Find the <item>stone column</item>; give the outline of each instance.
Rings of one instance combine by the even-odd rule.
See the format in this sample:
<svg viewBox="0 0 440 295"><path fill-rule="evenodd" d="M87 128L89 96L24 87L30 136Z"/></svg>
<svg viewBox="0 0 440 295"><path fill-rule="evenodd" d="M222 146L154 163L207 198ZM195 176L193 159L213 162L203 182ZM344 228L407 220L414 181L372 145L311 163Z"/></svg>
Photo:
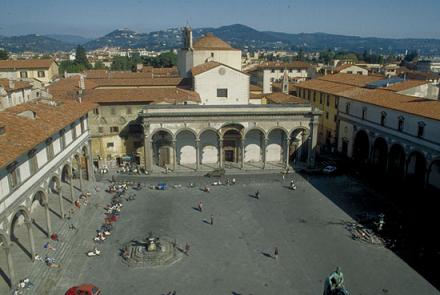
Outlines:
<svg viewBox="0 0 440 295"><path fill-rule="evenodd" d="M63 200L61 189L61 187L57 188L57 190L56 194L58 195L59 199L60 210L61 218L64 219L65 215L64 209Z"/></svg>
<svg viewBox="0 0 440 295"><path fill-rule="evenodd" d="M245 152L245 140L243 137L241 140L241 154L240 165L240 169L244 169Z"/></svg>
<svg viewBox="0 0 440 295"><path fill-rule="evenodd" d="M262 145L262 153L263 169L267 168L266 167L266 150L268 143L268 138L266 137L264 137Z"/></svg>
<svg viewBox="0 0 440 295"><path fill-rule="evenodd" d="M315 152L317 141L317 133L318 129L317 127L317 123L313 122L310 125L310 133L308 139L308 167L310 168L314 168L315 164ZM314 121L315 121L319 120L318 119L317 117Z"/></svg>
<svg viewBox="0 0 440 295"><path fill-rule="evenodd" d="M28 229L28 235L31 251L31 258L33 262L35 259L35 245L33 233L32 226L32 221L30 220L31 221L26 221L25 223Z"/></svg>
<svg viewBox="0 0 440 295"><path fill-rule="evenodd" d="M197 138L195 142L196 152L196 171L199 170L200 162L200 140L198 139Z"/></svg>
<svg viewBox="0 0 440 295"><path fill-rule="evenodd" d="M175 171L176 170L177 158L176 144L176 140L173 140L172 143L172 152L173 160L172 158L173 162L173 171Z"/></svg>
<svg viewBox="0 0 440 295"><path fill-rule="evenodd" d="M9 276L11 287L12 288L14 288L16 284L15 271L11 253L10 250L10 246L12 245L7 245L9 246L5 246L4 250L7 258L7 262L8 266Z"/></svg>
<svg viewBox="0 0 440 295"><path fill-rule="evenodd" d="M153 165L152 156L152 138L150 138L149 133L149 125L145 124L144 125L144 169L149 172L153 171L152 170Z"/></svg>
<svg viewBox="0 0 440 295"><path fill-rule="evenodd" d="M290 138L288 137L286 137L286 147L285 164L285 165L286 170L289 166L290 149Z"/></svg>
<svg viewBox="0 0 440 295"><path fill-rule="evenodd" d="M96 181L94 170L93 161L92 147L91 140L89 140L88 148L89 166L89 180L93 182L97 182Z"/></svg>
<svg viewBox="0 0 440 295"><path fill-rule="evenodd" d="M219 141L219 168L223 168L223 138L220 138Z"/></svg>
<svg viewBox="0 0 440 295"><path fill-rule="evenodd" d="M78 161L77 165L78 164L79 175L80 183L80 190L82 193L83 189L83 182L82 175L81 160L81 156L79 156L77 160Z"/></svg>
<svg viewBox="0 0 440 295"><path fill-rule="evenodd" d="M46 201L44 205L46 218L47 228L47 235L49 238L52 232L50 217L50 213L48 201L47 203Z"/></svg>
<svg viewBox="0 0 440 295"><path fill-rule="evenodd" d="M68 166L70 167L69 175L70 173L69 177L70 179L69 178L70 185L69 183L70 189L70 197L72 202L74 202L74 198L73 181L73 170L72 166Z"/></svg>

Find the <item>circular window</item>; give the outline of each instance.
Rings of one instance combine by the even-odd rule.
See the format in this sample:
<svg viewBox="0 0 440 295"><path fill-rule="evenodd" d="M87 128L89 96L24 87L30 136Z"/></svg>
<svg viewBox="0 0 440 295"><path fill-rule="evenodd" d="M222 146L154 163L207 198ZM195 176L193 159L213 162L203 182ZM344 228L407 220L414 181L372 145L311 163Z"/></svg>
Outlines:
<svg viewBox="0 0 440 295"><path fill-rule="evenodd" d="M219 74L222 75L224 75L226 71L225 68L221 67L219 70Z"/></svg>

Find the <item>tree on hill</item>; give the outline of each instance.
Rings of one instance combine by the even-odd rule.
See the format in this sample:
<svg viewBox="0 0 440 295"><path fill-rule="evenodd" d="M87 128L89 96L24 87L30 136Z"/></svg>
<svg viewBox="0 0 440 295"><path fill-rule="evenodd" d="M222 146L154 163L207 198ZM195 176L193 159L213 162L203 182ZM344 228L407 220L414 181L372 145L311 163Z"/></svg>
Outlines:
<svg viewBox="0 0 440 295"><path fill-rule="evenodd" d="M94 65L94 69L104 69L106 68L103 62L99 60L100 61L96 61Z"/></svg>
<svg viewBox="0 0 440 295"><path fill-rule="evenodd" d="M86 52L84 48L82 46L78 45L76 49L75 62L78 65L82 65L87 69L91 69L92 67L87 58Z"/></svg>
<svg viewBox="0 0 440 295"><path fill-rule="evenodd" d="M418 53L415 51L413 51L409 53L404 57L404 61L408 62L412 62L413 61L418 57Z"/></svg>
<svg viewBox="0 0 440 295"><path fill-rule="evenodd" d="M9 55L7 51L5 50L1 50L0 48L0 60L7 60L9 57Z"/></svg>
<svg viewBox="0 0 440 295"><path fill-rule="evenodd" d="M177 65L177 55L171 51L166 52L162 53L159 56L155 57L145 57L143 60L143 64L155 67L172 67Z"/></svg>
<svg viewBox="0 0 440 295"><path fill-rule="evenodd" d="M71 73L79 73L85 70L86 69L84 65L82 64L78 64L74 61L66 60L67 61L62 61L59 65L59 72L60 74L64 74L64 72Z"/></svg>

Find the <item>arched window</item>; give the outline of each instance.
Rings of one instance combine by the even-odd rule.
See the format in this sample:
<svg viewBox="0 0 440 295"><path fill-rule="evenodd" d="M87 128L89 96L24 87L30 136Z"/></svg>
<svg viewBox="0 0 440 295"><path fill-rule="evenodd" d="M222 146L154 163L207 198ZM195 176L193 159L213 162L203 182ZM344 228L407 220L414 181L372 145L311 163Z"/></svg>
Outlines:
<svg viewBox="0 0 440 295"><path fill-rule="evenodd" d="M382 111L381 114L381 118L380 122L381 126L385 126L386 119L387 113L384 111Z"/></svg>
<svg viewBox="0 0 440 295"><path fill-rule="evenodd" d="M423 137L424 135L424 129L426 125L426 123L422 121L420 121L419 123L418 121L418 125L417 136L419 137Z"/></svg>
<svg viewBox="0 0 440 295"><path fill-rule="evenodd" d="M399 116L398 121L398 131L402 132L404 128L404 124L405 118L403 116Z"/></svg>

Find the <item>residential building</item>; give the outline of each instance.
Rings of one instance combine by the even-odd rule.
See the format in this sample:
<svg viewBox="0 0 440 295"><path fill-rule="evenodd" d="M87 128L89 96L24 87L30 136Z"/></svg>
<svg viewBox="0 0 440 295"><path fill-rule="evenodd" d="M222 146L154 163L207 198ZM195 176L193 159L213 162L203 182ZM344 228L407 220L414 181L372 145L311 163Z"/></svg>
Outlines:
<svg viewBox="0 0 440 295"><path fill-rule="evenodd" d="M440 131L440 101L413 97L382 89L353 88L339 94L338 109L339 113L338 152L354 160L362 166L370 166L378 176L387 174L399 180L408 179L421 186L430 186L440 190Z"/></svg>
<svg viewBox="0 0 440 295"><path fill-rule="evenodd" d="M423 59L425 60L421 60L417 61L416 66L417 70L423 72L427 72L440 73L440 59Z"/></svg>
<svg viewBox="0 0 440 295"><path fill-rule="evenodd" d="M259 86L263 88L263 93L269 93L273 92L272 85L275 83L281 83L286 72L290 82L295 83L301 82L309 79L314 76L314 70L310 64L300 61L295 61L290 63L276 62L265 62L256 66L253 70L247 71L251 76L251 83Z"/></svg>
<svg viewBox="0 0 440 295"><path fill-rule="evenodd" d="M332 74L341 73L349 74L368 75L368 69L365 68L357 65L349 64L346 64L335 67L334 70L333 68Z"/></svg>
<svg viewBox="0 0 440 295"><path fill-rule="evenodd" d="M58 75L58 64L54 60L50 59L29 59L27 60L0 60L0 78L13 79L11 80L24 79L34 79L41 82L45 85L47 85L53 81Z"/></svg>
<svg viewBox="0 0 440 295"><path fill-rule="evenodd" d="M8 270L3 269L3 276L7 276L13 288L22 277L23 272L15 273L32 266L41 245L46 242L51 233L56 232L62 224L68 210L65 199L73 203L79 196L74 191L74 185L82 190L86 180L93 180L93 174L90 162L91 161L88 124L88 111L94 108L93 104L71 100L62 101L55 100L40 99L8 108L0 112L0 237L1 246L6 250Z"/></svg>

